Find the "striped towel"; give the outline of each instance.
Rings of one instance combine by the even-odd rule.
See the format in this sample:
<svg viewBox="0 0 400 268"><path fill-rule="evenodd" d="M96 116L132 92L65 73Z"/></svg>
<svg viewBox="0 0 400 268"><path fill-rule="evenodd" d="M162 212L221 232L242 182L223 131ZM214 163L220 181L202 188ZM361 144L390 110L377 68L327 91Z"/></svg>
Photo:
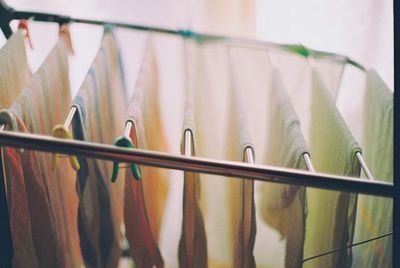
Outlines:
<svg viewBox="0 0 400 268"><path fill-rule="evenodd" d="M168 183L165 171L161 169L141 166L142 180L138 181L134 180L130 172L127 172L125 183L125 208L124 212L125 218L126 232L133 258L137 267L163 267L163 260L157 245L159 237L159 232L162 221L168 189ZM135 122L137 137L131 132L131 138L136 146L143 149L163 151L167 151L166 136L162 125L158 103L158 76L156 63L152 45L151 36L148 41L139 74L134 93L129 103L128 113L128 117Z"/></svg>
<svg viewBox="0 0 400 268"><path fill-rule="evenodd" d="M314 166L316 171L340 175L356 177L360 176L360 165L356 157L356 153L361 151L360 147L354 139L343 120L336 107L332 97L315 68L312 72L312 85L311 130L310 147ZM308 212L306 222L306 233L304 249L304 259L351 244L353 239L357 200L357 195L341 192L308 188L306 193ZM348 249L304 262L302 267L351 267L352 257L351 249Z"/></svg>
<svg viewBox="0 0 400 268"><path fill-rule="evenodd" d="M180 267L197 268L207 267L207 240L205 232L203 216L200 207L199 201L201 190L200 180L198 174L193 172L184 172L183 200L182 201L183 207L182 228L179 246L179 259ZM184 111L183 132L181 146L182 153L184 154L185 133L187 130L192 132L192 150L191 154L195 156L195 143L196 139L195 122L195 116L193 104L194 101L193 96L195 73L194 74L196 58L194 43L185 40L184 47L186 93L186 98Z"/></svg>
<svg viewBox="0 0 400 268"><path fill-rule="evenodd" d="M34 133L50 135L52 129L55 125L63 122L67 116L70 105L70 99L67 58L64 41L61 37L53 49L37 72L32 78L18 97L13 105L15 109L20 110L20 114L24 114L23 119L28 131ZM60 259L57 265L59 267L75 267L82 264L82 260L80 252L79 241L76 223L77 221L77 198L73 183L71 183L74 173L67 160L63 158L57 170L53 171L50 169L52 162L52 154L39 152L39 156L40 168L42 172L42 177L47 199L49 200L51 213L58 243L58 248L51 248L52 251L60 250L61 254L56 254ZM40 252L46 252L47 254L39 257L45 264L48 257L50 246L44 243L40 243L39 247L43 247ZM39 225L42 221L33 223ZM41 242L40 237L36 238Z"/></svg>
<svg viewBox="0 0 400 268"><path fill-rule="evenodd" d="M123 183L120 178L115 184L111 185L110 181L111 171L111 162L79 157L78 159L81 167L77 175L77 190L79 198L78 215L78 225L82 254L86 267L117 267L121 253L120 244L120 229L122 218ZM125 105L125 85L117 43L111 29L105 27L105 31L100 49L82 85L73 101L73 105L78 109L73 121L74 137L77 139L110 144L117 135L123 131L123 117Z"/></svg>

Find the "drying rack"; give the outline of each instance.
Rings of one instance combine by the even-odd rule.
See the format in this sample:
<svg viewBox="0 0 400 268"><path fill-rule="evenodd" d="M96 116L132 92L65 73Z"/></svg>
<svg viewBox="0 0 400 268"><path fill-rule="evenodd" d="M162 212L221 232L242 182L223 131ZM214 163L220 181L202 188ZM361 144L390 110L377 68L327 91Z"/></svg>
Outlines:
<svg viewBox="0 0 400 268"><path fill-rule="evenodd" d="M256 164L227 161L183 155L175 155L159 152L132 148L128 149L109 145L73 140L65 140L43 135L29 134L6 131L0 126L0 145L71 155L78 155L106 160L140 164L150 166L234 177L245 179L283 183L341 191L386 197L394 199L393 222L393 253L400 249L398 231L400 227L400 208L398 203L400 198L400 189L398 183L392 184L378 181L325 174ZM326 58L334 61L352 65L362 70L366 70L362 65L343 55L309 49L302 45L280 44L239 37L196 33L189 30L175 30L166 28L154 27L117 22L84 19L55 14L14 10L2 0L0 0L0 27L6 37L10 37L12 33L9 23L15 19L27 19L45 22L54 22L59 24L70 23L79 23L99 25L109 24L116 27L174 35L194 39L198 42L228 41L241 44L246 44L268 48L275 48L296 53L305 57L311 56L315 58ZM394 162L398 161L398 153L399 133L396 129L399 117L395 116L394 151ZM400 263L400 254L393 254L393 264ZM395 49L395 67L399 61L399 55ZM394 164L394 175L397 179L399 171ZM399 36L395 34L395 44L397 43ZM396 115L399 105L394 105ZM395 90L395 103L398 98ZM399 69L395 68L396 75ZM396 12L398 6L394 5ZM395 27L395 33L399 28Z"/></svg>

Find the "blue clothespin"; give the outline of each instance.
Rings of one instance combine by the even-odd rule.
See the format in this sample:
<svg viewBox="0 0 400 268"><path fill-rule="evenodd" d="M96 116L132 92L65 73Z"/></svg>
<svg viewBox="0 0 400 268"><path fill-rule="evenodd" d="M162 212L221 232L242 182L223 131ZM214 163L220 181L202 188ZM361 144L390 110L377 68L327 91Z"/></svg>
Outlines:
<svg viewBox="0 0 400 268"><path fill-rule="evenodd" d="M124 136L120 136L115 140L114 145L120 147L130 148L134 148L134 146L132 140L128 137ZM119 170L119 162L115 161L114 161L112 174L111 181L111 182L115 182L118 176ZM136 180L140 180L141 179L141 175L139 170L136 164L130 164L131 170L133 176Z"/></svg>

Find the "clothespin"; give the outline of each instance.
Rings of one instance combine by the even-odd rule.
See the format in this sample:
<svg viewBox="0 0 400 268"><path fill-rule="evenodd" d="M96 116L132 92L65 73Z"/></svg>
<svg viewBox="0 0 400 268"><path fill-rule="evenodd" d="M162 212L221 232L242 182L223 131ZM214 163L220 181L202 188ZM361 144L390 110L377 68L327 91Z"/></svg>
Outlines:
<svg viewBox="0 0 400 268"><path fill-rule="evenodd" d="M115 140L114 145L119 147L134 148L134 145L130 136L131 130L132 132L133 121L129 120L128 120L126 124L125 135L119 137ZM135 164L130 164L131 170L133 176L136 180L140 180L141 179L141 175L138 166ZM111 182L115 182L117 178L119 170L119 162L115 161L113 165L113 168ZM134 137L135 139L136 135L136 133Z"/></svg>
<svg viewBox="0 0 400 268"><path fill-rule="evenodd" d="M72 136L68 129L63 125L60 124L55 126L51 132L52 137L67 139L72 139ZM70 155L69 158L71 166L75 171L79 171L80 167L77 157ZM59 162L59 154L55 153L53 156L52 166L52 170L55 170Z"/></svg>
<svg viewBox="0 0 400 268"><path fill-rule="evenodd" d="M134 146L132 140L128 137L124 136L120 136L115 140L114 145L120 147L130 148L134 148ZM119 170L119 162L115 161L114 160L112 175L111 181L114 182L115 182L118 176ZM140 180L141 179L141 175L138 168L136 164L130 164L131 170L133 176L136 180Z"/></svg>
<svg viewBox="0 0 400 268"><path fill-rule="evenodd" d="M19 20L18 29L21 29L25 31L25 37L27 40L30 48L33 50L33 46L32 41L30 35L28 24L28 21L24 19Z"/></svg>
<svg viewBox="0 0 400 268"><path fill-rule="evenodd" d="M67 49L71 55L75 55L74 49L72 44L71 33L70 35L69 25L67 24L61 24L59 28L59 33L60 37L64 38Z"/></svg>

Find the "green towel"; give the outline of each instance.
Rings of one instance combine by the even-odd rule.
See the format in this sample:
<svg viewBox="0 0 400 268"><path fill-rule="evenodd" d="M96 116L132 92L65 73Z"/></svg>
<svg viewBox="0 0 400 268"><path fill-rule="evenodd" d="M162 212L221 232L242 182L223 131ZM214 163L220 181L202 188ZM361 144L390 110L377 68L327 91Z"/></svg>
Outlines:
<svg viewBox="0 0 400 268"><path fill-rule="evenodd" d="M366 74L366 83L363 112L364 117L363 140L364 158L372 174L376 180L380 180L388 182L393 182L393 94L379 76L374 70L369 70ZM392 221L393 205L392 199L379 197L375 197L364 195L360 195L358 200L357 217L355 231L355 242L366 240L384 234L389 233L393 231ZM387 237L354 248L354 266L359 267L392 267L392 237Z"/></svg>
<svg viewBox="0 0 400 268"><path fill-rule="evenodd" d="M312 96L310 146L312 159L316 171L333 174L356 177L360 176L360 165L355 154L361 151L360 147L354 139L344 122L336 107L331 94L321 79L317 70L312 70ZM352 243L356 211L357 195L341 192L308 188L306 193L308 214L306 221L306 232L304 250L304 259L308 258L324 252L343 247ZM351 249L304 262L303 267L350 267L352 259Z"/></svg>

